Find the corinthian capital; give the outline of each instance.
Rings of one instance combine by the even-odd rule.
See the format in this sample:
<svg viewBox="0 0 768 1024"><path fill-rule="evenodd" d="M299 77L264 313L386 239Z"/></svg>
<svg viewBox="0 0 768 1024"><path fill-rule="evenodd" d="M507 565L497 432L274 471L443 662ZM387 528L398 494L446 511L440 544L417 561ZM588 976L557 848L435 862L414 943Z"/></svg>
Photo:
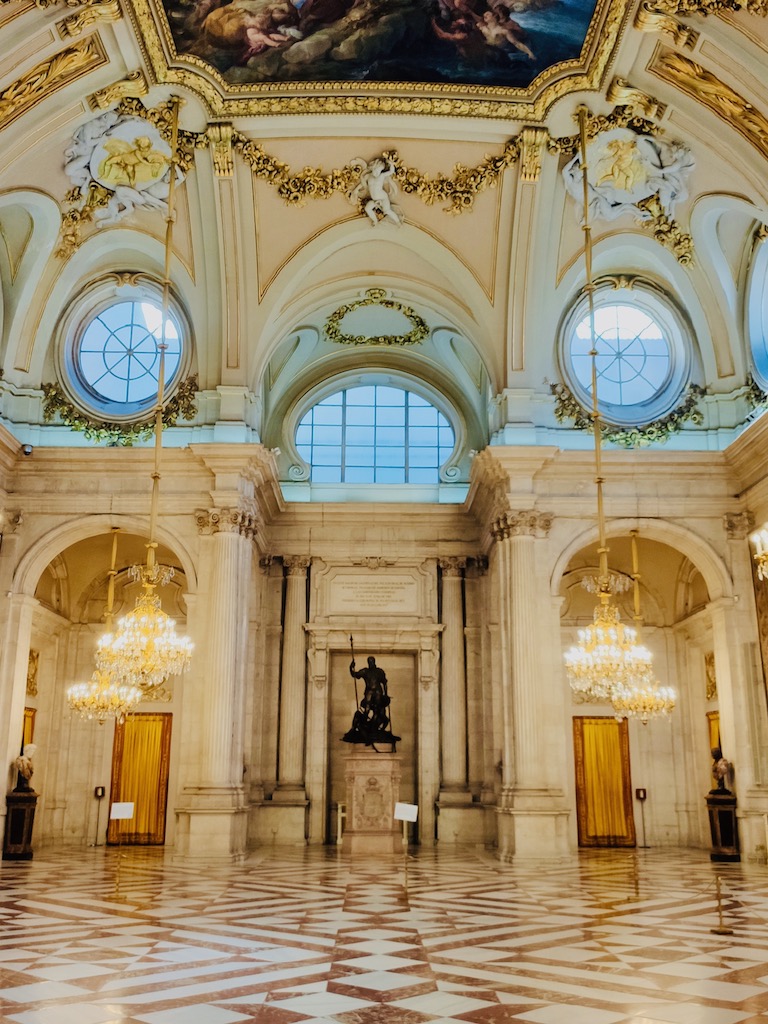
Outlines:
<svg viewBox="0 0 768 1024"><path fill-rule="evenodd" d="M553 517L552 513L544 513L533 510L525 510L516 512L508 511L501 514L491 524L491 533L497 541L516 536L523 536L546 537L551 527Z"/></svg>
<svg viewBox="0 0 768 1024"><path fill-rule="evenodd" d="M256 533L259 524L258 517L254 510L238 507L222 508L198 509L195 514L199 533L209 535L221 532L228 533L235 533L250 538Z"/></svg>

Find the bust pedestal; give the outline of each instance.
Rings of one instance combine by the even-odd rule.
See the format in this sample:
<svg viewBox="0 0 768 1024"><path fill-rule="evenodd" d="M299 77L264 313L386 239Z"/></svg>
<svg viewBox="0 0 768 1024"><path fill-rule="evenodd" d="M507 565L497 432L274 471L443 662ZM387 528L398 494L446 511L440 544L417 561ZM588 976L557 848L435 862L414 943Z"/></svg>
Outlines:
<svg viewBox="0 0 768 1024"><path fill-rule="evenodd" d="M706 799L709 816L712 844L713 848L709 858L713 861L731 862L740 861L739 846L736 813L736 797L727 790L713 790L708 795Z"/></svg>
<svg viewBox="0 0 768 1024"><path fill-rule="evenodd" d="M38 794L30 789L10 791L6 796L7 812L2 856L4 860L30 860L34 856L31 846L33 825Z"/></svg>
<svg viewBox="0 0 768 1024"><path fill-rule="evenodd" d="M394 817L394 805L398 801L401 773L399 756L393 753L377 753L366 746L355 746L353 752L345 757L346 771L347 825L342 837L342 851L354 854L388 854L402 851L402 836Z"/></svg>

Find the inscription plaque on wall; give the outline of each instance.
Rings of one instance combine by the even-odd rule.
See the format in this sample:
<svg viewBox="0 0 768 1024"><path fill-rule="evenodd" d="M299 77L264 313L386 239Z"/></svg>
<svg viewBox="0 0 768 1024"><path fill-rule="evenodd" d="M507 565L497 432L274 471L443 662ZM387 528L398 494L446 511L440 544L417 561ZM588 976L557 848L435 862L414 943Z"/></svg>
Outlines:
<svg viewBox="0 0 768 1024"><path fill-rule="evenodd" d="M339 574L329 581L329 610L331 614L364 614L375 613L381 615L419 615L418 580L409 575L385 575L376 573L363 575Z"/></svg>

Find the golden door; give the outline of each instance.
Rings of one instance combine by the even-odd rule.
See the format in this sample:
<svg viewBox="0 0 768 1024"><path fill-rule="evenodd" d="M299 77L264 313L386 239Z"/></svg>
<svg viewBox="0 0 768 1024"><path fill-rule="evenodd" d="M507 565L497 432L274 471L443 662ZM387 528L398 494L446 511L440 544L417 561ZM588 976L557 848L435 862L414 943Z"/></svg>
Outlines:
<svg viewBox="0 0 768 1024"><path fill-rule="evenodd" d="M134 803L134 817L124 820L110 820L107 835L107 842L129 845L163 845L165 838L165 827L172 717L171 713L136 713L128 716L123 723L116 727L112 761L111 803Z"/></svg>
<svg viewBox="0 0 768 1024"><path fill-rule="evenodd" d="M578 832L579 847L634 847L636 842L631 793L628 729L626 720L617 721L614 717L583 717L573 718Z"/></svg>

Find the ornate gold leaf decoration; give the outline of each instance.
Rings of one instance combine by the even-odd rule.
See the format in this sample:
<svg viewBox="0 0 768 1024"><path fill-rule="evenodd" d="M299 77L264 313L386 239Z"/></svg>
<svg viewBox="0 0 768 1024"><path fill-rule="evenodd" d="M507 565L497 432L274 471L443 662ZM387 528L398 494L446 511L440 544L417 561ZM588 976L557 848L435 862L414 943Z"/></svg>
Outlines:
<svg viewBox="0 0 768 1024"><path fill-rule="evenodd" d="M57 29L62 39L73 38L79 35L87 28L101 21L113 22L119 20L122 15L118 0L95 0L95 2L88 3L78 12L67 17L57 24Z"/></svg>
<svg viewBox="0 0 768 1024"><path fill-rule="evenodd" d="M644 32L651 33L662 33L670 37L675 46L693 48L698 40L700 33L676 20L673 16L652 0L645 0L640 5L634 18L634 27Z"/></svg>
<svg viewBox="0 0 768 1024"><path fill-rule="evenodd" d="M657 135L661 132L661 128L646 116L638 113L633 105L622 105L617 107L607 115L590 115L586 122L587 139L591 140L602 132L615 128L629 128L638 134ZM549 152L571 157L578 152L580 143L579 134L549 139L547 145ZM664 108L660 103L648 97L646 98L658 108Z"/></svg>
<svg viewBox="0 0 768 1024"><path fill-rule="evenodd" d="M128 97L137 97L146 95L148 91L148 85L144 73L140 70L136 70L123 79L95 93L89 97L89 104L92 109L105 110L114 104Z"/></svg>
<svg viewBox="0 0 768 1024"><path fill-rule="evenodd" d="M154 418L135 423L108 422L86 414L67 399L57 383L44 383L42 389L44 394L43 407L43 421L49 423L56 417L70 429L83 433L89 440L107 443L112 446L131 446L134 442L149 439L154 429ZM164 406L162 418L165 427L173 426L180 417L185 420L192 420L196 413L195 397L198 389L197 375L192 375L181 382L174 394Z"/></svg>
<svg viewBox="0 0 768 1024"><path fill-rule="evenodd" d="M679 53L662 49L656 56L650 67L651 71L697 100L734 128L764 156L768 158L768 119L742 96L704 67Z"/></svg>
<svg viewBox="0 0 768 1024"><path fill-rule="evenodd" d="M542 150L548 135L546 129L535 127L526 127L521 130L519 152L521 167L521 181L529 183L538 181L541 171Z"/></svg>
<svg viewBox="0 0 768 1024"><path fill-rule="evenodd" d="M640 201L636 204L650 214L650 220L636 221L643 229L650 232L658 242L670 250L681 265L686 266L692 264L694 253L693 240L691 235L683 231L674 219L670 218L664 213L658 195L654 195Z"/></svg>
<svg viewBox="0 0 768 1024"><path fill-rule="evenodd" d="M452 177L441 174L432 177L405 165L395 150L384 152L382 158L393 163L395 170L394 178L403 193L415 196L427 205L444 201L448 212L459 213L472 208L476 196L487 188L495 187L504 171L517 161L520 151L520 137L514 137L505 144L502 153L497 156L486 156L474 169L456 164ZM261 145L233 131L233 147L249 164L255 176L276 189L278 194L288 205L301 206L310 198L328 198L336 192L347 194L360 179L361 167L349 165L326 173L318 168L306 167L300 172L294 172L284 163L266 153Z"/></svg>
<svg viewBox="0 0 768 1024"><path fill-rule="evenodd" d="M587 120L587 138L591 140L601 133L618 127L627 128L641 135L660 135L661 128L640 111L644 109L659 115L665 110L664 106L645 94L633 89L623 79L615 79L609 91L614 98L629 93L634 94L633 102L618 106L608 115L592 115ZM662 207L659 198L657 193L635 204L649 214L649 219L635 221L642 229L650 232L659 243L671 250L681 265L689 265L693 259L693 243L692 236L683 231L674 219L667 216ZM579 135L548 140L549 151L573 157L579 150Z"/></svg>
<svg viewBox="0 0 768 1024"><path fill-rule="evenodd" d="M233 159L233 148L232 143L233 129L231 123L220 122L209 124L207 131L211 149L215 173L220 177L232 177L234 172Z"/></svg>
<svg viewBox="0 0 768 1024"><path fill-rule="evenodd" d="M700 14L706 16L710 14L717 14L745 9L751 13L764 16L768 8L767 0L653 0L653 7L668 14L685 16L695 14Z"/></svg>
<svg viewBox="0 0 768 1024"><path fill-rule="evenodd" d="M107 57L97 36L93 34L39 63L20 78L0 92L0 130L4 129L23 113L59 89L75 81L83 75L107 62Z"/></svg>
<svg viewBox="0 0 768 1024"><path fill-rule="evenodd" d="M325 334L330 341L348 345L406 346L419 344L428 336L429 328L425 321L410 307L391 299L386 299L386 292L382 289L375 288L366 290L364 298L340 307L331 314L325 325ZM401 313L413 325L411 330L405 334L372 336L345 334L341 328L341 323L346 315L358 309L372 306L379 306Z"/></svg>
<svg viewBox="0 0 768 1024"><path fill-rule="evenodd" d="M616 77L612 80L606 95L607 100L619 107L625 107L632 111L638 116L654 121L660 119L666 110L666 106L654 98L631 86L628 81L620 77Z"/></svg>
<svg viewBox="0 0 768 1024"><path fill-rule="evenodd" d="M253 83L240 87L227 82L205 59L188 54L178 55L167 19L158 16L154 0L131 0L131 14L156 83L184 87L200 97L213 118L248 116L372 113L487 118L541 123L554 102L573 92L601 88L630 10L624 0L599 0L582 48L584 58L562 61L545 70L527 90L446 83L404 83L360 81L306 83L285 81Z"/></svg>
<svg viewBox="0 0 768 1024"><path fill-rule="evenodd" d="M57 258L67 259L77 250L82 243L82 228L93 221L93 213L97 208L105 206L109 199L110 191L93 181L85 197L79 188L72 189L65 197L64 201L70 208L63 211L59 246L54 253Z"/></svg>
<svg viewBox="0 0 768 1024"><path fill-rule="evenodd" d="M663 444L674 434L680 432L686 422L701 426L704 415L698 407L699 400L706 393L703 387L691 383L681 404L668 414L643 426L623 428L602 424L601 431L603 440L624 448L648 447L653 444ZM578 430L593 431L592 413L585 409L565 383L549 383L550 390L555 399L555 416L558 422L573 420L573 428Z"/></svg>

